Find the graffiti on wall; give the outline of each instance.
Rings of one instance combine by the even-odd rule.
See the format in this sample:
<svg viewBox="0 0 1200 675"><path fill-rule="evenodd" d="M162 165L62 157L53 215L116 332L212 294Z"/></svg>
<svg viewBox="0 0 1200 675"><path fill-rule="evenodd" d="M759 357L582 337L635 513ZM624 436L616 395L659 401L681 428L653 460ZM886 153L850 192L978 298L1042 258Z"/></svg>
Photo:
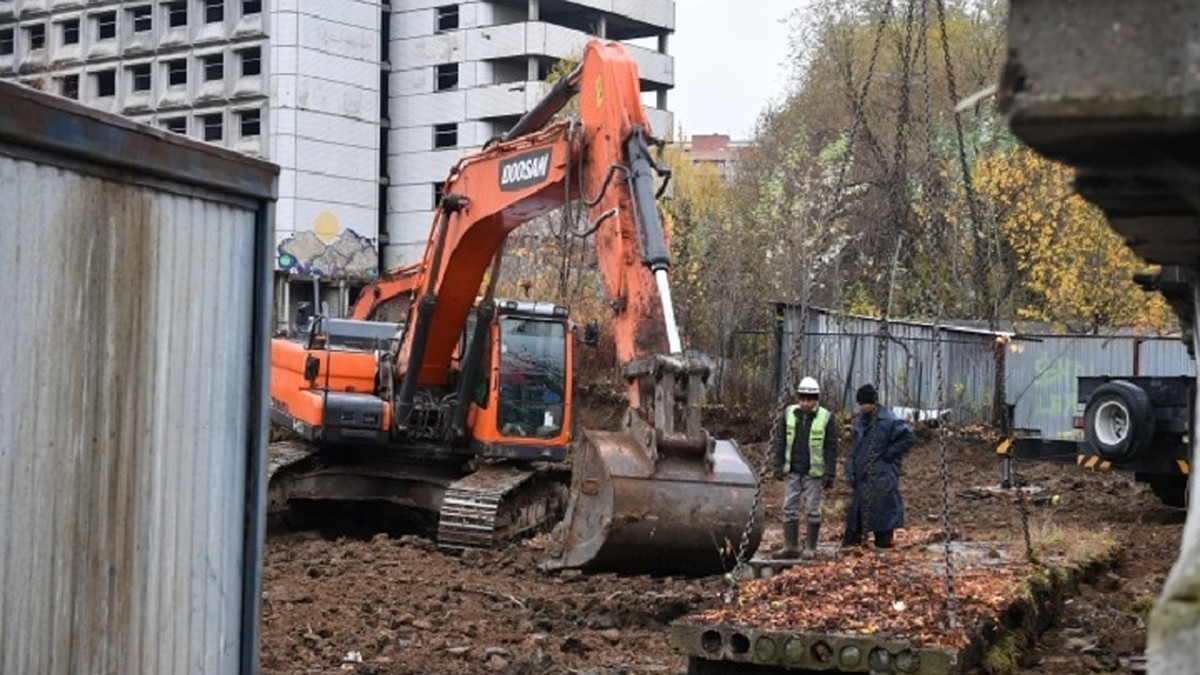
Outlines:
<svg viewBox="0 0 1200 675"><path fill-rule="evenodd" d="M315 220L311 230L298 232L278 244L276 261L277 269L301 275L333 278L371 279L378 275L378 256L374 240L359 235L352 230L342 228L336 216L327 211L322 211Z"/></svg>
<svg viewBox="0 0 1200 675"><path fill-rule="evenodd" d="M1024 394L1028 400L1028 421L1023 425L1040 429L1046 437L1074 441L1080 433L1070 425L1077 405L1077 377L1085 373L1085 367L1076 359L1061 352L1055 356L1043 350L1037 357L1033 368L1036 378L1026 386L1028 392Z"/></svg>

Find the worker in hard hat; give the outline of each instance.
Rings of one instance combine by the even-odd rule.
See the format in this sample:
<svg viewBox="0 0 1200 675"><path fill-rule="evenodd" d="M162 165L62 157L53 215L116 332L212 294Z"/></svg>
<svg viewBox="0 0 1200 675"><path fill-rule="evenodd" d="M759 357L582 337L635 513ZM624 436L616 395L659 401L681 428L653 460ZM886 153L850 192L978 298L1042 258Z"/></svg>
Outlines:
<svg viewBox="0 0 1200 675"><path fill-rule="evenodd" d="M820 386L814 378L805 376L800 382L796 390L797 401L786 408L774 441L774 475L777 480L786 480L783 510L784 547L773 555L777 559L795 558L802 553L798 549L800 508L802 503L807 526L806 536L802 555L807 558L815 557L822 516L823 491L832 488L835 479L838 450L838 429L834 416L829 410L818 405Z"/></svg>

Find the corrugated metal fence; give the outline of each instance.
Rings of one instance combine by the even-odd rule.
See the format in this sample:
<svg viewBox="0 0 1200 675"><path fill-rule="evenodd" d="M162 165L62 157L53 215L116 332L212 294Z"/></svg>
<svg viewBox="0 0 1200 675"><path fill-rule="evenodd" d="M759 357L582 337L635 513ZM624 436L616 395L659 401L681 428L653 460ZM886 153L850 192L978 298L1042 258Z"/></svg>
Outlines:
<svg viewBox="0 0 1200 675"><path fill-rule="evenodd" d="M0 673L250 673L256 670L265 402L272 204L276 167L0 81L0 255L0 306L5 314L0 360L6 379L0 401L0 588Z"/></svg>
<svg viewBox="0 0 1200 675"><path fill-rule="evenodd" d="M853 409L855 391L862 383L875 382L886 405L928 411L944 408L957 423L990 423L998 419L995 409L997 384L1004 388L1004 402L1013 408L1013 423L1016 427L1040 429L1046 438L1072 438L1071 419L1075 410L1077 375L1193 375L1196 367L1179 337L1137 336L1127 331L1113 331L1108 335L1019 334L952 325L940 325L941 373L945 394L939 407L937 363L934 358L937 330L929 323L889 321L886 344L880 361L880 321L870 318L777 304L775 369L770 378L775 392L795 385L799 378L808 374L819 379L827 404L844 409ZM997 382L997 364L1002 358L1003 381Z"/></svg>

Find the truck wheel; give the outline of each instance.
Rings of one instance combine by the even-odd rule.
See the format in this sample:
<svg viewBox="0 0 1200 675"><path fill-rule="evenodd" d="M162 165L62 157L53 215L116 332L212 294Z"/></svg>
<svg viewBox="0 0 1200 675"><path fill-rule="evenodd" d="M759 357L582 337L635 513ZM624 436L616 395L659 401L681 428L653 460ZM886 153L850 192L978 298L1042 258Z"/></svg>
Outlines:
<svg viewBox="0 0 1200 675"><path fill-rule="evenodd" d="M1084 429L1085 441L1104 459L1116 462L1127 461L1135 457L1136 453L1152 438L1154 420L1152 406L1148 396L1140 387L1124 380L1114 380L1097 388L1086 405Z"/></svg>
<svg viewBox="0 0 1200 675"><path fill-rule="evenodd" d="M1147 481L1153 493L1164 505L1179 508L1186 508L1187 502L1188 476L1171 474L1155 474L1148 477Z"/></svg>

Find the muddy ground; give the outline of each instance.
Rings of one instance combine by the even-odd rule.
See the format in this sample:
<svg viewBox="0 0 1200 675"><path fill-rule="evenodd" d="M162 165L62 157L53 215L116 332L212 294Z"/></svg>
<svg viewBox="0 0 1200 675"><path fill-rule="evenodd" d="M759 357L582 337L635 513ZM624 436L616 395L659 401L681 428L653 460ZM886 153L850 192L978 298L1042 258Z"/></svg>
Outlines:
<svg viewBox="0 0 1200 675"><path fill-rule="evenodd" d="M681 615L720 604L729 584L722 577L662 578L539 572L542 539L536 538L498 550L446 556L421 537L377 535L372 539L327 539L310 531L271 536L265 554L261 663L264 674L349 673L384 675L416 673L685 673L687 660L667 644L667 624ZM1087 473L1070 464L1023 465L1022 472L1050 498L1029 506L1032 539L1053 538L1073 526L1106 531L1125 547L1116 567L1080 589L1057 622L1023 653L1019 673L1069 674L1142 672L1146 615L1176 555L1184 521L1183 511L1162 507L1148 490L1124 474ZM1016 502L977 488L996 485L1000 473L990 437L959 429L945 434L953 530L964 538L1007 539L1023 550L1022 518ZM902 486L910 526L939 528L942 509L941 443L938 436L924 435L906 461ZM744 451L757 466L767 444L743 432L755 425L709 423L710 429L740 440ZM768 522L763 548L778 546L781 485L770 481L765 488ZM835 541L848 492L840 480L826 503L828 524L821 539Z"/></svg>

